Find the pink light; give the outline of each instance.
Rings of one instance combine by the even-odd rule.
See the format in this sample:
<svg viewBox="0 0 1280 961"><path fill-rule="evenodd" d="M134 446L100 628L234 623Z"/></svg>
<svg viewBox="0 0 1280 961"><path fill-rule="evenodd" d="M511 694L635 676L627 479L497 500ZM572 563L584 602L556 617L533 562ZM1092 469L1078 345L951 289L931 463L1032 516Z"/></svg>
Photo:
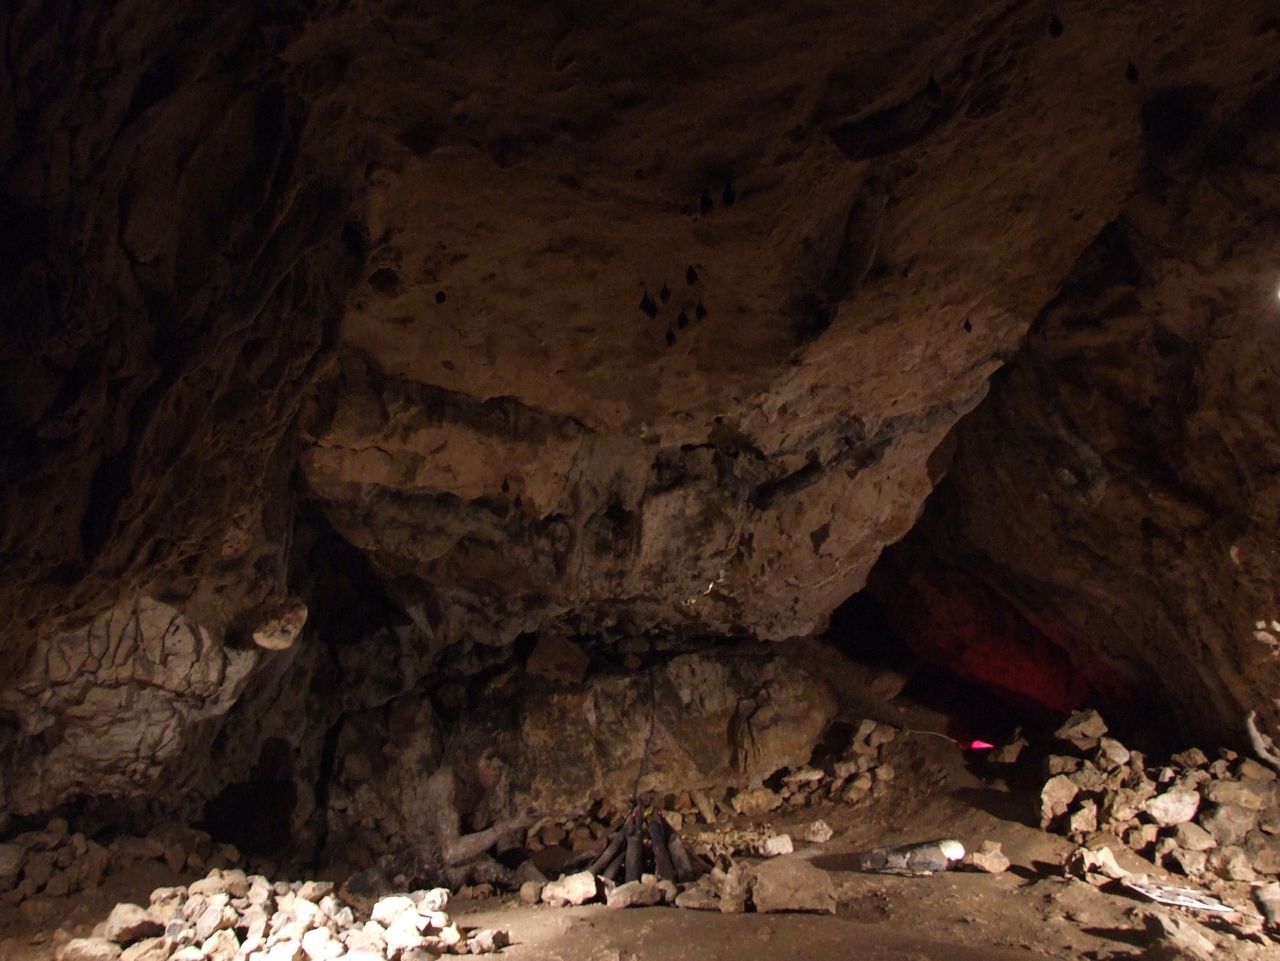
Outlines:
<svg viewBox="0 0 1280 961"><path fill-rule="evenodd" d="M973 740L971 741L958 741L957 744L964 749L973 750L991 750L995 748L995 745L981 740Z"/></svg>

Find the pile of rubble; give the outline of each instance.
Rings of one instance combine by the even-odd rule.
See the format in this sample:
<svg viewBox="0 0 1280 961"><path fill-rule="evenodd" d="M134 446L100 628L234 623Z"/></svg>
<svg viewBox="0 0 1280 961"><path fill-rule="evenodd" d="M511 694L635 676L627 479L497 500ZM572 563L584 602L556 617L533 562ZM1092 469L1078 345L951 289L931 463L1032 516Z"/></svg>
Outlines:
<svg viewBox="0 0 1280 961"><path fill-rule="evenodd" d="M124 835L104 845L70 830L66 819L54 818L41 830L26 831L0 844L0 907L16 907L38 894L61 897L98 887L107 873L126 869L131 862L151 860L162 861L174 872L184 870L202 874L211 866L230 866L240 862L240 854L233 846L215 843L207 833L176 823L159 825L145 837Z"/></svg>
<svg viewBox="0 0 1280 961"><path fill-rule="evenodd" d="M1045 762L1047 779L1040 794L1040 826L1082 843L1102 831L1111 834L1137 853L1166 868L1194 878L1213 878L1249 882L1280 873L1280 780L1273 769L1223 748L1214 761L1196 747L1174 755L1167 764L1153 765L1142 754L1107 736L1106 724L1096 712L1088 711L1073 716L1054 734L1060 744L1069 746L1072 752L1050 755Z"/></svg>
<svg viewBox="0 0 1280 961"><path fill-rule="evenodd" d="M374 903L368 920L358 920L355 911L336 896L331 881L276 882L235 869L215 870L189 886L159 888L151 893L149 906L119 903L91 937L68 941L60 955L60 961L333 961L430 961L441 954L478 954L496 951L510 943L505 931L495 930L462 931L446 912L450 894L445 888L384 897Z"/></svg>

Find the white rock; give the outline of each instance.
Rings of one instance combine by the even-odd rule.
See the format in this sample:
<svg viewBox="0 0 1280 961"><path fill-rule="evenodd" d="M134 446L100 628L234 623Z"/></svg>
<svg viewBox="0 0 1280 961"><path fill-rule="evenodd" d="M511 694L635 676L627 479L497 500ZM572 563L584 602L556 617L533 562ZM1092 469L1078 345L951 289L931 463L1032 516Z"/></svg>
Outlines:
<svg viewBox="0 0 1280 961"><path fill-rule="evenodd" d="M592 900L597 896L597 881L595 876L588 871L584 871L550 882L544 886L542 893L543 902L555 905L571 904L580 905Z"/></svg>
<svg viewBox="0 0 1280 961"><path fill-rule="evenodd" d="M228 886L219 869L214 869L207 876L192 883L188 889L189 895L210 897L228 892Z"/></svg>
<svg viewBox="0 0 1280 961"><path fill-rule="evenodd" d="M1147 800L1143 807L1156 823L1164 827L1172 826L1192 820L1195 816L1200 804L1200 795L1193 791L1175 789Z"/></svg>
<svg viewBox="0 0 1280 961"><path fill-rule="evenodd" d="M358 925L343 933L342 938L347 947L349 952L359 950L368 950L381 955L385 949L385 931L381 925L374 922L369 922L363 925Z"/></svg>
<svg viewBox="0 0 1280 961"><path fill-rule="evenodd" d="M606 903L609 908L616 909L622 909L639 906L649 906L657 904L662 900L662 893L656 882L633 881L616 886L607 892Z"/></svg>
<svg viewBox="0 0 1280 961"><path fill-rule="evenodd" d="M431 911L442 912L446 910L450 899L450 891L446 888L436 888L428 890L413 892L410 897L420 911Z"/></svg>
<svg viewBox="0 0 1280 961"><path fill-rule="evenodd" d="M120 961L168 961L171 947L167 939L157 937L139 941L123 951L120 957Z"/></svg>
<svg viewBox="0 0 1280 961"><path fill-rule="evenodd" d="M175 953L171 955L169 961L204 961L205 955L199 946L191 945L179 948Z"/></svg>
<svg viewBox="0 0 1280 961"><path fill-rule="evenodd" d="M412 899L405 896L393 895L381 898L374 906L371 912L371 919L388 928L403 914L410 912L416 915L417 907Z"/></svg>
<svg viewBox="0 0 1280 961"><path fill-rule="evenodd" d="M269 916L265 908L258 904L252 904L243 912L239 926L246 928L249 937L255 937L260 938L265 937L269 920Z"/></svg>
<svg viewBox="0 0 1280 961"><path fill-rule="evenodd" d="M510 944L509 934L505 930L495 929L482 929L473 933L467 940L467 946L469 953L492 953L500 950Z"/></svg>
<svg viewBox="0 0 1280 961"><path fill-rule="evenodd" d="M77 938L66 943L58 954L59 961L115 961L121 955L121 949L119 945L105 938Z"/></svg>
<svg viewBox="0 0 1280 961"><path fill-rule="evenodd" d="M737 792L731 800L732 807L737 813L752 817L760 816L776 809L782 805L783 800L776 792L764 787L758 787Z"/></svg>
<svg viewBox="0 0 1280 961"><path fill-rule="evenodd" d="M1010 859L1003 853L1001 843L988 840L984 840L977 851L971 852L963 859L963 863L985 873L1000 874L1007 870L1011 865Z"/></svg>
<svg viewBox="0 0 1280 961"><path fill-rule="evenodd" d="M1095 760L1099 767L1105 770L1113 770L1127 765L1132 753L1120 742L1110 737L1102 737L1099 742L1099 746Z"/></svg>
<svg viewBox="0 0 1280 961"><path fill-rule="evenodd" d="M1067 864L1069 871L1077 877L1092 884L1099 885L1109 880L1129 877L1129 872L1122 868L1115 859L1113 852L1107 846L1099 846L1095 848L1079 848L1068 857Z"/></svg>
<svg viewBox="0 0 1280 961"><path fill-rule="evenodd" d="M234 927L238 920L237 912L227 902L227 897L224 893L215 896L202 914L195 922L195 937L202 942L209 938L217 931Z"/></svg>
<svg viewBox="0 0 1280 961"><path fill-rule="evenodd" d="M124 945L140 939L156 936L163 932L163 927L140 906L132 903L119 903L112 910L106 922L105 937L114 942Z"/></svg>
<svg viewBox="0 0 1280 961"><path fill-rule="evenodd" d="M805 838L808 842L823 844L830 840L834 833L831 827L823 820L819 819L812 822L807 826L805 833Z"/></svg>
<svg viewBox="0 0 1280 961"><path fill-rule="evenodd" d="M300 940L286 939L270 946L265 953L264 961L301 961L303 955Z"/></svg>
<svg viewBox="0 0 1280 961"><path fill-rule="evenodd" d="M767 857L775 857L794 853L794 844L789 834L781 834L767 838L761 846L761 853Z"/></svg>
<svg viewBox="0 0 1280 961"><path fill-rule="evenodd" d="M327 928L321 927L306 932L302 939L302 948L304 953L310 961L331 961L341 956L345 950L344 946L334 938L332 932Z"/></svg>
<svg viewBox="0 0 1280 961"><path fill-rule="evenodd" d="M240 947L240 943L233 931L226 929L220 929L201 944L201 950L208 961L233 961Z"/></svg>
<svg viewBox="0 0 1280 961"><path fill-rule="evenodd" d="M388 953L393 954L397 952L420 946L423 940L419 926L419 919L415 911L398 916L394 922L387 928L385 935L385 942Z"/></svg>
<svg viewBox="0 0 1280 961"><path fill-rule="evenodd" d="M311 880L303 883L297 893L299 897L316 902L331 894L336 886L330 881L323 881Z"/></svg>
<svg viewBox="0 0 1280 961"><path fill-rule="evenodd" d="M1101 737L1109 730L1097 711L1089 710L1075 713L1054 734L1057 739L1070 743L1079 750L1091 750L1097 746Z"/></svg>
<svg viewBox="0 0 1280 961"><path fill-rule="evenodd" d="M1041 827L1045 828L1054 820L1067 812L1069 806L1078 793L1078 788L1068 775L1059 774L1050 778L1042 788L1040 801L1041 809Z"/></svg>

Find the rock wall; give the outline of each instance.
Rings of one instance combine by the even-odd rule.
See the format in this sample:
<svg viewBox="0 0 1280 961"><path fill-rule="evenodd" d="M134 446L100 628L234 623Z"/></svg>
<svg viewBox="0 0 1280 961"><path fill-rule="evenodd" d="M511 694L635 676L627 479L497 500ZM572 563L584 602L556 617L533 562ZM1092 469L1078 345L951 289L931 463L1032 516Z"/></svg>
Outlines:
<svg viewBox="0 0 1280 961"><path fill-rule="evenodd" d="M3 785L24 811L59 805L90 783L127 796L186 784L141 740L97 758L79 737L97 720L135 730L134 704L151 704L182 744L208 744L210 764L190 803L256 783L248 773L285 744L299 790L294 824L307 821L345 715L374 710L423 682L491 667L520 635L539 631L612 641L646 635L784 640L814 633L913 523L948 462L947 432L976 405L1070 269L1156 168L1180 191L1183 158L1277 75L1270 3L1160 5L883 3L850 7L507 5L499 11L375 1L233 6L128 0L90 7L22 0L0 14L0 294L20 322L0 329L0 668L0 740L32 759L40 787ZM118 664L58 682L69 638L116 638L100 619L141 597L172 610L203 651L193 677L156 688L149 669ZM1154 217L1172 273L1214 272L1251 248L1176 247L1180 220ZM209 687L201 670L241 662L241 645L284 645L302 609L262 606L301 596L309 625L286 652L258 653L247 677ZM1232 717L1244 698L1226 663L1201 716ZM1253 288L1223 275L1214 310L1234 313ZM347 610L329 596L351 568L365 578ZM159 628L129 649L167 654L172 637ZM1241 511L1253 479L1220 492ZM1182 346L1159 335L1175 374ZM1264 548L1240 541L1242 566Z"/></svg>
<svg viewBox="0 0 1280 961"><path fill-rule="evenodd" d="M1144 115L1150 141L1146 174L1120 217L1103 231L1068 275L1060 293L1036 322L1021 355L997 379L990 400L961 427L954 469L931 503L918 533L896 558L901 574L895 589L904 628L923 647L952 651L956 622L1006 604L1037 629L1026 633L1095 679L1106 674L1119 681L1112 702L1141 697L1173 732L1240 743L1245 712L1257 709L1274 722L1280 683L1280 481L1279 315L1276 256L1280 210L1280 88L1272 84L1239 112L1218 113L1211 90L1172 93Z"/></svg>
<svg viewBox="0 0 1280 961"><path fill-rule="evenodd" d="M822 677L775 651L756 649L655 656L650 670L602 669L583 679L554 681L530 672L535 663L511 664L467 709L502 716L512 736L506 794L514 809L585 813L602 801L612 810L624 805L636 789L662 794L709 788L719 798L727 787L757 786L780 769L805 765L837 713L837 696ZM331 852L339 857L371 856L420 835L425 779L438 767L450 730L429 697L412 691L373 711L351 713L336 747L327 818Z"/></svg>

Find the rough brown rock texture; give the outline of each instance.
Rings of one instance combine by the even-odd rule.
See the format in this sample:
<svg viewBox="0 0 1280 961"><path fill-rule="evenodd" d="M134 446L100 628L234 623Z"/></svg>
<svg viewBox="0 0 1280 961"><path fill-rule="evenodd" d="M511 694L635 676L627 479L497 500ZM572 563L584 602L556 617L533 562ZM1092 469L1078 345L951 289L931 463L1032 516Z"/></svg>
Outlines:
<svg viewBox="0 0 1280 961"><path fill-rule="evenodd" d="M1076 5L1060 14L1066 30L1051 37L1043 4L997 5L743 6L726 16L696 5L657 12L581 10L488 24L495 54L478 57L468 44L472 25L452 11L384 11L402 57L422 58L422 87L410 111L379 115L399 131L399 160L370 180L371 270L347 303L342 372L326 384L305 429L304 476L336 529L370 556L434 640L498 643L543 626L591 632L614 627L784 638L813 632L863 582L883 547L908 531L946 461L940 441L973 405L1076 259L1126 202L1159 130L1143 130L1144 109L1188 85L1213 89L1212 119L1230 115L1275 69L1262 7ZM376 103L386 76L360 76Z"/></svg>
<svg viewBox="0 0 1280 961"><path fill-rule="evenodd" d="M509 786L515 807L552 811L586 811L600 799L616 805L639 790L659 793L757 785L781 769L805 765L838 710L835 692L817 672L774 649L753 646L654 657L650 669L635 674L613 669L581 682L553 682L512 670L488 686L479 704L500 715L511 734ZM426 776L438 767L447 733L429 698L411 691L380 710L353 712L336 747L328 816L335 850L360 849L376 855L390 839L420 839Z"/></svg>
<svg viewBox="0 0 1280 961"><path fill-rule="evenodd" d="M960 663L974 626L991 625L995 608L1026 625L1025 642L1055 650L1040 663L1078 664L1077 681L1122 678L1121 689L1158 706L1164 724L1181 735L1242 742L1245 712L1258 709L1274 723L1280 683L1280 549L1280 393L1275 389L1280 367L1280 262L1280 88L1273 84L1223 124L1213 124L1215 97L1207 88L1168 92L1144 113L1150 143L1146 171L1122 213L1083 254L1035 325L1019 358L999 375L990 400L961 427L955 465L910 543L898 554L886 599L900 598L899 621L917 642ZM974 674L1000 672L999 663L969 659Z"/></svg>
<svg viewBox="0 0 1280 961"><path fill-rule="evenodd" d="M9 5L0 28L9 58L0 80L0 154L4 159L0 215L5 237L0 282L11 319L0 335L3 429L0 622L7 665L20 661L31 635L101 611L139 582L170 578L180 598L235 573L234 590L249 596L276 585L265 542L278 546L287 528L283 511L263 516L291 466L286 431L326 340L335 333L348 260L341 228L354 194L348 171L324 155L345 139L324 126L321 83L288 69L277 53L303 26L297 18L211 4L177 5L138 1L89 6L28 2ZM212 602L208 617L227 616Z"/></svg>
<svg viewBox="0 0 1280 961"><path fill-rule="evenodd" d="M1172 170L1277 75L1270 3L1058 4L1027 2L699 5L341 3L242 5L125 0L91 6L20 0L0 13L0 295L19 322L0 329L0 667L29 691L55 692L56 651L96 619L142 595L179 613L215 662L239 660L257 632L268 644L225 714L232 687L201 692L166 717L201 721L186 743L209 745L208 794L279 741L298 757L297 778L318 778L321 733L414 687L447 650L458 673L492 663L484 652L536 631L612 639L655 633L783 639L816 631L914 522L947 463L946 434L976 404L1070 270L1129 202L1156 154ZM99 762L74 747L85 692L0 716L5 757L59 756L23 807L56 805L100 764L113 793L123 750ZM1203 716L1223 718L1240 700L1227 670ZM358 568L362 602L343 610L331 587ZM1185 272L1211 274L1238 252L1215 248L1206 268L1192 243ZM1216 309L1237 312L1246 286L1224 277ZM123 706L148 683L146 671L118 670ZM1152 368L1165 408L1182 382ZM153 784L158 768L146 760L120 776ZM92 717L114 730L132 715L107 708ZM1238 507L1252 479L1218 494Z"/></svg>

